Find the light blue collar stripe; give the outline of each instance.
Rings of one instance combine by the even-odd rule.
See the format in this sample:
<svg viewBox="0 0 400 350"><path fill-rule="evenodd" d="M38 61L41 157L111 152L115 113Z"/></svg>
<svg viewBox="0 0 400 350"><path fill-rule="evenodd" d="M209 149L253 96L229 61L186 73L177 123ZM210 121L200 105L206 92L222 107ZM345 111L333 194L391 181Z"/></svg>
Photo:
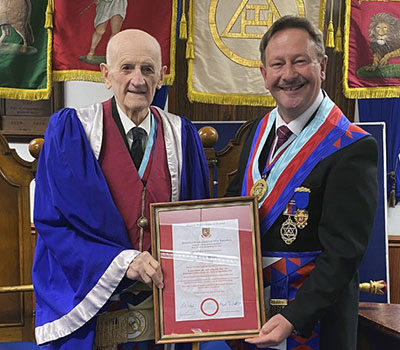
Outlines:
<svg viewBox="0 0 400 350"><path fill-rule="evenodd" d="M276 117L276 108L270 112L270 113L266 127L266 128L262 136L262 138L256 151L256 152L253 163L252 173L253 183L261 179L261 174L259 168L259 164L258 160L263 149L269 134L274 124Z"/></svg>
<svg viewBox="0 0 400 350"><path fill-rule="evenodd" d="M285 188L279 198L269 211L265 218L261 220L260 226L262 235L266 233L273 224L293 195L295 187L300 186L316 165L319 162L324 158L339 150L337 147L333 146L333 143L343 135L347 129L350 122L342 114L342 116L336 125L321 142L312 153L312 156L308 157L302 165L301 169L298 170L285 186ZM357 138L353 136L352 142L356 141L363 136ZM366 134L362 135L366 137Z"/></svg>
<svg viewBox="0 0 400 350"><path fill-rule="evenodd" d="M290 145L287 149L277 161L267 178L267 191L266 195L263 200L259 204L259 208L264 201L269 195L273 189L280 175L301 149L307 142L317 131L326 120L335 104L326 96L322 102L318 110L316 115L310 123Z"/></svg>
<svg viewBox="0 0 400 350"><path fill-rule="evenodd" d="M155 141L155 137L157 134L157 124L154 117L152 113L151 114L151 124L150 135L149 135L142 161L138 172L140 179L143 175L147 167L151 153L152 148Z"/></svg>

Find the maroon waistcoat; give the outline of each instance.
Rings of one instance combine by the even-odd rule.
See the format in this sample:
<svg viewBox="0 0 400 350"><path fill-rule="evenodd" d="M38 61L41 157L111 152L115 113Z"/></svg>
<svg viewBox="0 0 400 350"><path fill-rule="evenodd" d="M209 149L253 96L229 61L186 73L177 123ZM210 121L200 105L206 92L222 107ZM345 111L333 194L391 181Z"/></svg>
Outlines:
<svg viewBox="0 0 400 350"><path fill-rule="evenodd" d="M130 241L135 249L139 249L140 228L137 225L137 220L141 216L142 208L142 192L144 184L140 178L123 138L112 116L111 99L103 103L103 136L99 162L113 199L124 221ZM157 133L155 142L152 151L153 152L149 165L149 173L146 184L145 216L150 221L150 203L170 201L171 195L171 180L167 162L163 131L163 127L161 119L158 113L153 113L157 124ZM149 250L150 246L150 228L149 226L144 230L143 243L143 250Z"/></svg>

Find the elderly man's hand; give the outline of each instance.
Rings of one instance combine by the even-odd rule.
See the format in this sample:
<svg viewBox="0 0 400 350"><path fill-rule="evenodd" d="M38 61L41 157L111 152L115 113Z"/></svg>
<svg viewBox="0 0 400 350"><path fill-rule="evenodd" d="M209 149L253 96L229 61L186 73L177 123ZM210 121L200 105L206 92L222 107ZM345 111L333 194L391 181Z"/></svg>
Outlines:
<svg viewBox="0 0 400 350"><path fill-rule="evenodd" d="M246 342L256 345L259 348L263 348L271 346L276 346L280 344L284 340L290 336L294 329L293 325L283 316L280 314L278 314L269 319L263 326L258 336L254 338L245 339Z"/></svg>
<svg viewBox="0 0 400 350"><path fill-rule="evenodd" d="M145 251L136 256L134 260L131 263L125 275L130 279L134 280L138 280L146 284L151 285L152 281L158 288L163 288L163 277L160 264L153 258L149 252Z"/></svg>

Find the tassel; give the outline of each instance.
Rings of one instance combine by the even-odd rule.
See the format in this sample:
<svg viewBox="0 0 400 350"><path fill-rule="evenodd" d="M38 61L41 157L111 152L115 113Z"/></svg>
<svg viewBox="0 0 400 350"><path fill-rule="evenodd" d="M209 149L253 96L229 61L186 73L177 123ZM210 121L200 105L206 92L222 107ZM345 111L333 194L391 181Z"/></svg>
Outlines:
<svg viewBox="0 0 400 350"><path fill-rule="evenodd" d="M49 0L48 3L45 16L45 22L44 27L47 28L53 28L53 16L54 0Z"/></svg>
<svg viewBox="0 0 400 350"><path fill-rule="evenodd" d="M327 32L326 47L331 48L335 47L334 38L334 32L333 23L334 22L330 21L328 27Z"/></svg>
<svg viewBox="0 0 400 350"><path fill-rule="evenodd" d="M185 0L182 0L182 4L181 9L182 13L180 21L179 34L179 39L187 39L188 35L187 34L187 24L185 12L186 12Z"/></svg>
<svg viewBox="0 0 400 350"><path fill-rule="evenodd" d="M391 189L389 199L389 206L393 208L397 207L396 206L396 196L395 189Z"/></svg>
<svg viewBox="0 0 400 350"><path fill-rule="evenodd" d="M195 56L194 53L193 30L194 17L193 8L193 0L189 0L189 7L188 14L189 12L188 29L188 37L186 45L186 59L194 59Z"/></svg>
<svg viewBox="0 0 400 350"><path fill-rule="evenodd" d="M180 22L179 33L179 39L187 39L187 24L186 17L184 11L184 9L182 9L182 14Z"/></svg>
<svg viewBox="0 0 400 350"><path fill-rule="evenodd" d="M341 29L341 25L342 7L342 1L340 0L339 5L338 20L338 24L336 33L335 38L335 46L334 51L338 53L343 52L342 34Z"/></svg>
<svg viewBox="0 0 400 350"><path fill-rule="evenodd" d="M389 195L389 206L393 208L395 208L396 204L396 191L397 187L396 180L396 171L398 163L396 160L396 164L393 171L390 172L386 175L388 176L391 183L391 187Z"/></svg>
<svg viewBox="0 0 400 350"><path fill-rule="evenodd" d="M381 280L377 281L373 281L361 283L359 285L360 291L379 295L383 295L386 294L387 290L387 285L385 281Z"/></svg>
<svg viewBox="0 0 400 350"><path fill-rule="evenodd" d="M187 40L186 53L186 59L194 59L194 46L192 37L189 37L188 42Z"/></svg>
<svg viewBox="0 0 400 350"><path fill-rule="evenodd" d="M340 53L338 52L343 52L342 37L341 29L339 26L336 32L335 39L335 46L334 51Z"/></svg>
<svg viewBox="0 0 400 350"><path fill-rule="evenodd" d="M333 0L331 0L330 17L328 28L327 27L326 46L328 48L333 48L335 45L334 40L334 36L333 17Z"/></svg>

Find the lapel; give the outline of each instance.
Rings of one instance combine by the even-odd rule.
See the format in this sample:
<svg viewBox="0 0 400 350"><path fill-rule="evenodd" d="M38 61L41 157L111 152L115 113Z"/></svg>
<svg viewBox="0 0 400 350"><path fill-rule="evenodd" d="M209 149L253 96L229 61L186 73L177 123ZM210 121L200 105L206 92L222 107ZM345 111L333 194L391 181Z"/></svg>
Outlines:
<svg viewBox="0 0 400 350"><path fill-rule="evenodd" d="M129 146L126 134L120 118L116 104L115 97L113 96L111 100L111 110L113 119L123 139L128 150L129 152Z"/></svg>

